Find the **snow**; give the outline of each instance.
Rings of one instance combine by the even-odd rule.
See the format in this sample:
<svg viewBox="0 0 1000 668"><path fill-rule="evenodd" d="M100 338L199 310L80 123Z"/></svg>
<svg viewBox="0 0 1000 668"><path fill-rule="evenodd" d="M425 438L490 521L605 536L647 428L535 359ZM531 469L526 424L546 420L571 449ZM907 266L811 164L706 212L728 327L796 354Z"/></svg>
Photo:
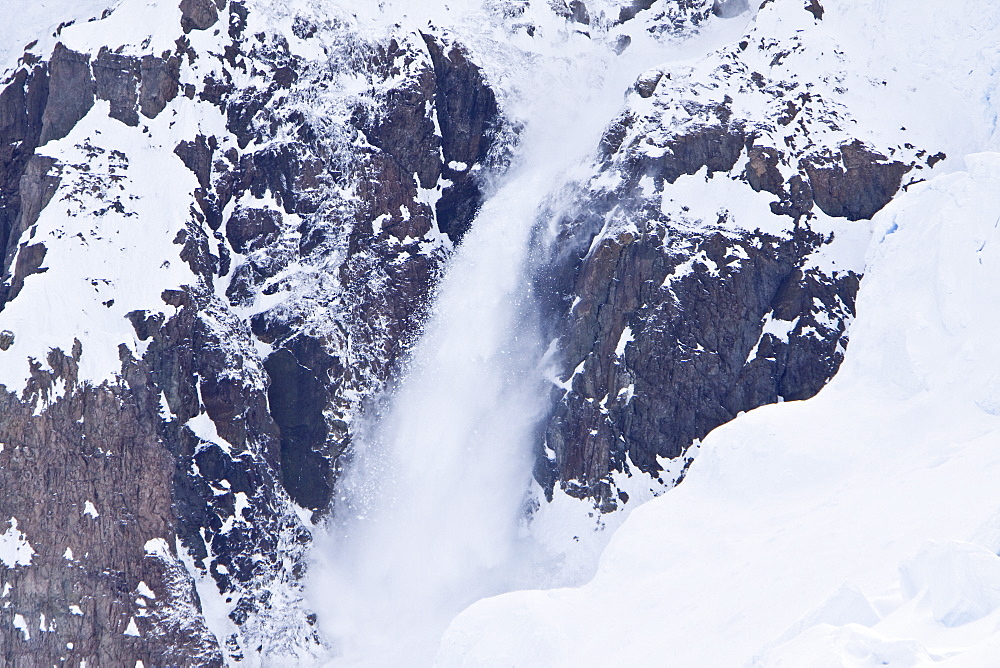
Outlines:
<svg viewBox="0 0 1000 668"><path fill-rule="evenodd" d="M95 506L91 500L87 500L84 507L83 514L87 515L94 519L98 518L99 514Z"/></svg>
<svg viewBox="0 0 1000 668"><path fill-rule="evenodd" d="M140 596L150 599L155 599L156 597L155 593L152 590L144 581L140 581L139 585L137 586L136 591Z"/></svg>
<svg viewBox="0 0 1000 668"><path fill-rule="evenodd" d="M1000 154L971 156L968 172L945 175L898 198L874 219L875 230L898 229L889 236L875 235L846 360L839 375L813 400L770 405L748 413L709 434L683 485L633 511L604 552L596 577L582 588L512 593L478 602L454 620L440 646L438 666L562 663L644 665L668 659L677 665L851 665L874 658L904 665L926 665L936 657L971 666L998 646L1000 518L994 483L1000 470L1000 420L981 405L996 393L1000 345L995 336L1000 285L993 279L1000 268Z"/></svg>
<svg viewBox="0 0 1000 668"><path fill-rule="evenodd" d="M24 640L26 641L30 640L31 636L28 626L28 624L23 615L19 614L14 614L13 623L13 627L21 631Z"/></svg>
<svg viewBox="0 0 1000 668"><path fill-rule="evenodd" d="M634 339L633 333L631 327L626 326L621 333L618 343L616 344L615 353L616 357L620 359L624 356L626 348L629 342L633 341Z"/></svg>
<svg viewBox="0 0 1000 668"><path fill-rule="evenodd" d="M18 520L11 516L6 530L0 534L0 563L9 568L30 565L35 552L24 533L18 529Z"/></svg>
<svg viewBox="0 0 1000 668"><path fill-rule="evenodd" d="M127 636L140 637L140 633L139 631L134 617L131 617L129 623L126 628L123 634Z"/></svg>
<svg viewBox="0 0 1000 668"><path fill-rule="evenodd" d="M144 545L144 550L147 555L161 558L162 559L167 560L171 558L168 542L163 538L154 538L147 541Z"/></svg>
<svg viewBox="0 0 1000 668"><path fill-rule="evenodd" d="M169 0L118 0L111 2L104 1L108 4L112 4L116 7L108 17L100 21L75 25L65 31L63 41L68 48L76 51L97 53L100 48L105 46L116 52L135 54L150 53L158 54L174 50L181 18L180 3ZM202 36L195 33L190 36L193 42Z"/></svg>

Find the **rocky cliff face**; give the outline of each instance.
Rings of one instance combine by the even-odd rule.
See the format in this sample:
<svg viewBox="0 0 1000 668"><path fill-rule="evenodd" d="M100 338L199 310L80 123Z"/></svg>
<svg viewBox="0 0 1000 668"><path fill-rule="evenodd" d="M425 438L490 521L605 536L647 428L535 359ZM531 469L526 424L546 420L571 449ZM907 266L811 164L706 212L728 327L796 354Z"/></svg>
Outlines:
<svg viewBox="0 0 1000 668"><path fill-rule="evenodd" d="M480 172L502 167L504 128L496 98L460 43L432 32L368 39L329 17L296 16L286 33L243 3L185 1L170 9L169 49L160 49L164 36L110 45L67 36L48 57L26 54L0 93L0 143L3 147L0 236L5 253L2 301L10 328L4 335L7 370L31 363L21 383L9 372L0 415L0 515L10 519L4 539L24 548L0 571L3 617L0 651L6 665L211 665L309 658L320 646L300 591L310 537L309 511L327 510L356 411L390 377L419 328L444 259L469 226L481 199ZM86 321L95 313L113 323L102 335L86 337L69 326L41 337L34 307L47 308L49 290L65 290ZM164 243L139 262L143 276L101 261L102 275L58 260L83 252L140 254L128 235L152 235L149 216L164 218ZM160 198L146 168L164 161L177 165L161 172L172 192L164 212L141 207ZM67 246L63 215L103 222ZM145 297L123 296L136 281L154 284ZM153 162L143 163L137 143L158 146ZM346 90L346 79L363 79L363 92ZM62 285L34 281L52 270ZM177 272L166 280L154 270Z"/></svg>
<svg viewBox="0 0 1000 668"><path fill-rule="evenodd" d="M237 0L164 2L139 22L129 1L99 20L65 29L51 54L27 51L0 90L0 384L0 655L8 665L210 665L313 660L323 648L301 590L314 521L329 509L360 415L394 379L426 316L442 268L516 148L518 123L506 116L501 93L460 38L444 30L365 32L346 13L293 10ZM763 404L811 397L834 375L842 358L861 272L854 243L870 217L908 180L939 159L905 141L873 143L836 100L836 53L828 52L823 78L800 79L801 62L817 54L806 28L769 26L763 20L755 33L687 68L648 71L639 77L620 116L609 125L587 177L573 186L574 205L559 214L558 239L534 284L557 352L557 390L538 445L537 478L550 495L558 488L610 511L628 499L614 485L614 472L642 473L668 487L680 480L693 443L737 414ZM746 2L671 1L574 2L549 3L573 33L607 32L635 20L665 40L690 33L716 17L742 15ZM494 2L511 38L534 35L522 2ZM823 9L814 0L801 14L820 22ZM612 48L631 48L624 32Z"/></svg>
<svg viewBox="0 0 1000 668"><path fill-rule="evenodd" d="M837 61L808 30L821 20L813 4L805 8L803 26L773 28L764 6L747 37L689 67L645 72L638 78L623 113L607 130L590 180L579 185L576 205L564 216L555 258L538 279L538 292L549 300L552 336L559 343L562 359L557 375L556 406L540 448L536 476L550 497L556 485L571 495L595 499L605 512L629 499L615 487L613 473L643 472L667 487L679 482L691 459L684 454L707 433L741 413L765 404L813 397L836 372L846 347L863 260L852 247L865 228L848 222L868 219L886 204L904 183L945 156L914 148L901 129L895 145L872 146L852 135L852 112L837 101ZM821 77L803 78L805 58L824 58Z"/></svg>

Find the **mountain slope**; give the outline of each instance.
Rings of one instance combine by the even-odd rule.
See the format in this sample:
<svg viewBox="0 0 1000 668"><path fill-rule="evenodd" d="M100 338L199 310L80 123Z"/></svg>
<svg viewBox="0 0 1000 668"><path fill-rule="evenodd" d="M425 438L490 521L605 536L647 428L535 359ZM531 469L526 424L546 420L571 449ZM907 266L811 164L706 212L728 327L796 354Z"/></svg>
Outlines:
<svg viewBox="0 0 1000 668"><path fill-rule="evenodd" d="M982 154L969 157L969 171L942 176L907 193L876 217L875 241L860 295L850 350L840 374L815 399L757 409L708 436L683 485L634 511L610 542L594 580L580 589L514 593L475 604L452 624L442 644L438 665L583 664L675 662L681 665L839 665L861 661L897 665L932 665L950 657L955 665L973 665L996 646L997 507L994 493L1000 432L995 401L997 374L995 336L997 242L996 218L1000 155Z"/></svg>
<svg viewBox="0 0 1000 668"><path fill-rule="evenodd" d="M987 501L993 402L989 311L994 158L959 156L996 147L995 61L999 11L974 0L949 3L698 0L319 0L131 0L72 3L36 2L0 32L0 180L0 656L11 665L259 665L430 661L443 628L474 599L516 589L579 585L595 574L597 556L622 522L593 582L581 589L521 593L479 603L457 618L440 649L442 663L647 660L665 647L693 662L758 660L764 666L877 645L922 658L916 639L935 657L946 642L969 648L986 636L994 599L974 592L994 582ZM978 540L981 547L941 545L917 553L924 538ZM716 581L764 612L750 615ZM891 569L908 558L897 596Z"/></svg>

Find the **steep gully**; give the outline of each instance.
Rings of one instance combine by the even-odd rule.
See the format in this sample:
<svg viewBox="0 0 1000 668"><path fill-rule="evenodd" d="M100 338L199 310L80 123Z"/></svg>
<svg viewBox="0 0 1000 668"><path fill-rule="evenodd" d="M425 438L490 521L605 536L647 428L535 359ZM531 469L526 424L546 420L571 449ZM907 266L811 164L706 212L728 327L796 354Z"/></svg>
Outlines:
<svg viewBox="0 0 1000 668"><path fill-rule="evenodd" d="M446 269L427 323L404 368L404 377L382 404L362 418L363 428L355 433L352 460L339 481L329 535L318 538L312 572L311 601L343 664L398 665L402 662L431 662L439 634L458 611L474 600L517 587L557 584L560 554L549 554L535 539L526 511L537 504L538 485L533 486L534 448L550 408L548 375L557 374L546 354L548 343L532 277L551 260L555 235L551 225L573 201L562 196L599 139L605 120L619 108L619 96L637 72L670 52L641 52L624 59L602 45L558 73L541 62L521 62L520 98L509 103L517 117L525 119L518 154L488 195Z"/></svg>

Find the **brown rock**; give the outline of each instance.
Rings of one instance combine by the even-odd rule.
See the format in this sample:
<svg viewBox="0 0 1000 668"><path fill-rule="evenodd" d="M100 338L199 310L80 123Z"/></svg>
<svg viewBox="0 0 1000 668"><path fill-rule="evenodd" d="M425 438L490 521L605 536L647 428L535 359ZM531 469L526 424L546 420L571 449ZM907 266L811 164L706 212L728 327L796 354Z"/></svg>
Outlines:
<svg viewBox="0 0 1000 668"><path fill-rule="evenodd" d="M49 63L50 80L49 87L49 94L42 120L42 130L39 143L44 144L51 140L63 138L87 113L93 105L95 97L95 85L91 72L89 55L77 53L67 49L61 42L56 45Z"/></svg>
<svg viewBox="0 0 1000 668"><path fill-rule="evenodd" d="M180 9L182 13L181 26L184 32L188 33L194 30L205 30L211 27L217 22L219 17L217 5L210 0L181 0L180 5Z"/></svg>
<svg viewBox="0 0 1000 668"><path fill-rule="evenodd" d="M93 65L94 78L96 83L96 97L110 102L110 116L130 126L137 126L139 122L138 109L138 91L141 69L141 62L138 58L114 53L106 47L102 47Z"/></svg>
<svg viewBox="0 0 1000 668"><path fill-rule="evenodd" d="M179 89L179 78L180 60L175 56L160 58L150 55L142 57L140 68L140 75L141 81L139 99L140 112L147 118L154 118L164 109L166 105L176 97Z"/></svg>
<svg viewBox="0 0 1000 668"><path fill-rule="evenodd" d="M859 140L840 146L840 155L821 154L802 161L811 185L816 205L828 215L852 220L869 219L889 202L899 189L904 174L910 171L910 167L898 161L890 161L884 156L869 149Z"/></svg>
<svg viewBox="0 0 1000 668"><path fill-rule="evenodd" d="M245 254L262 247L271 241L281 227L282 219L280 212L268 209L238 207L226 224L226 235L232 248L238 253Z"/></svg>

